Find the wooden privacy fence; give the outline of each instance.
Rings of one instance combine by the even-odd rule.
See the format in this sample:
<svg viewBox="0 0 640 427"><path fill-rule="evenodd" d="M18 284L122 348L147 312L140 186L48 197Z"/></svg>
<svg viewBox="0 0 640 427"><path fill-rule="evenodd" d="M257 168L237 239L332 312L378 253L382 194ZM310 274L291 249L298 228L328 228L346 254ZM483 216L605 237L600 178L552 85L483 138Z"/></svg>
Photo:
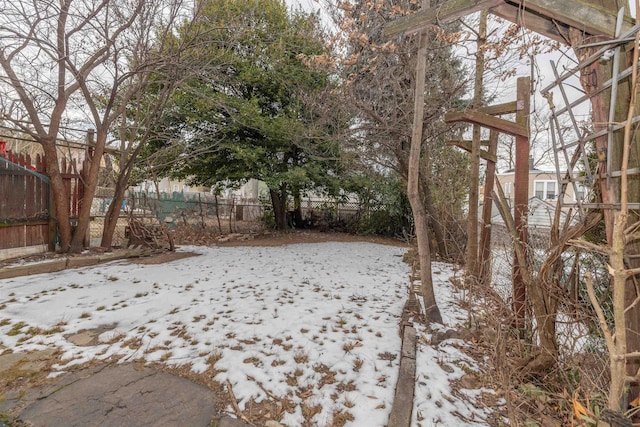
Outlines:
<svg viewBox="0 0 640 427"><path fill-rule="evenodd" d="M6 150L0 150L0 251L43 245L47 245L50 250L54 250L57 238L56 227L56 218L49 179L46 175L45 161L40 155L36 156L34 166L30 155L16 154ZM61 172L67 196L67 206L72 227L76 225L80 206L84 195L84 189L82 171L77 168L75 159L70 162L63 158L60 165Z"/></svg>
<svg viewBox="0 0 640 427"><path fill-rule="evenodd" d="M50 198L50 185L47 177L36 171L39 167L32 167L30 156L16 155L6 151L0 159L0 249L10 249L49 244ZM36 163L41 169L42 161L38 156Z"/></svg>
<svg viewBox="0 0 640 427"><path fill-rule="evenodd" d="M75 158L69 163L64 157L61 161L60 169L67 196L67 206L72 226L77 225L77 222L80 206L83 200L84 194L84 180L83 171L89 168L78 169Z"/></svg>

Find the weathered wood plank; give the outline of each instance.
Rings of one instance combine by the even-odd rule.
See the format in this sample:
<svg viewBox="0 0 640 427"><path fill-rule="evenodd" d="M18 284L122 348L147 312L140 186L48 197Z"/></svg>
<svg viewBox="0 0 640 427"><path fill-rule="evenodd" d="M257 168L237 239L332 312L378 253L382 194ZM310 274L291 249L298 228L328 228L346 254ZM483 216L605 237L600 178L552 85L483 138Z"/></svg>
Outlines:
<svg viewBox="0 0 640 427"><path fill-rule="evenodd" d="M528 11L536 13L550 21L553 20L566 25L583 31L592 35L602 35L614 37L617 17L610 12L581 0L565 0L561 1L553 0L510 0L505 3L510 4L517 9L524 8ZM630 18L625 20L623 27L623 31L630 29L634 25Z"/></svg>
<svg viewBox="0 0 640 427"><path fill-rule="evenodd" d="M616 16L605 10L581 0L565 0L561 2L553 0L450 0L440 6L418 11L414 14L397 19L387 24L384 29L384 36L390 38L402 34L412 34L423 30L431 24L440 22L447 23L482 10L489 10L489 12L560 42L567 43L568 28L573 27L592 35L601 35L615 37ZM624 23L622 31L629 30L634 25L629 17Z"/></svg>
<svg viewBox="0 0 640 427"><path fill-rule="evenodd" d="M410 427L412 415L416 368L415 351L416 341L414 328L410 326L405 326L404 331L398 381L396 387L393 404L388 423L388 427Z"/></svg>
<svg viewBox="0 0 640 427"><path fill-rule="evenodd" d="M488 106L482 107L477 110L481 112L490 115L496 115L511 114L517 112L517 102L515 101L510 102ZM487 140L487 145L489 144Z"/></svg>
<svg viewBox="0 0 640 427"><path fill-rule="evenodd" d="M0 269L0 279L5 279L29 275L57 272L66 269L67 259L63 258L36 264L30 264L13 267L9 267Z"/></svg>
<svg viewBox="0 0 640 427"><path fill-rule="evenodd" d="M539 14L529 11L520 9L507 3L491 8L490 13L516 24L524 27L534 32L545 35L546 37L563 44L568 44L569 26L559 22L555 22Z"/></svg>
<svg viewBox="0 0 640 427"><path fill-rule="evenodd" d="M401 356L404 357L408 357L414 359L416 358L416 333L415 328L408 326L404 328L404 335L402 343L402 347Z"/></svg>
<svg viewBox="0 0 640 427"><path fill-rule="evenodd" d="M481 11L503 3L503 0L451 0L439 6L421 10L411 15L406 16L393 21L385 25L383 32L384 37L390 38L402 34L413 34L421 31L433 23L440 22L444 23L453 21L475 12Z"/></svg>
<svg viewBox="0 0 640 427"><path fill-rule="evenodd" d="M26 238L26 246L47 245L46 235L48 223L43 224L33 224L25 226Z"/></svg>
<svg viewBox="0 0 640 427"><path fill-rule="evenodd" d="M444 119L446 123L461 122L465 122L478 125L514 136L521 136L528 137L529 133L526 127L504 119L499 118L474 110L467 110L463 111L452 111L446 113Z"/></svg>
<svg viewBox="0 0 640 427"><path fill-rule="evenodd" d="M456 142L458 141L471 142L471 140L463 139L464 140L450 140L446 143L448 144L451 145L456 145ZM491 142L492 141L488 140L483 139L481 140L480 141L480 145L483 146L489 146Z"/></svg>
<svg viewBox="0 0 640 427"><path fill-rule="evenodd" d="M470 140L452 140L447 142L448 145L454 145L468 152L471 152L472 145ZM480 157L487 161L497 163L497 155L491 154L488 150L480 149Z"/></svg>
<svg viewBox="0 0 640 427"><path fill-rule="evenodd" d="M527 230L528 218L528 200L529 176L530 172L529 163L530 150L529 135L517 135L515 141L514 203L514 212L513 217L514 225L523 249L526 254L528 234ZM525 327L525 312L528 289L525 283L517 257L514 252L512 276L512 305L515 318L515 327L520 329ZM517 100L522 103L522 108L516 114L516 124L528 129L530 110L530 103L531 85L529 77L518 77L517 82Z"/></svg>
<svg viewBox="0 0 640 427"><path fill-rule="evenodd" d="M479 268L480 266L479 276L482 284L489 285L491 278L491 220L493 209L493 201L492 197L496 168L496 162L488 161L486 167L484 193L483 192L484 200L482 214L482 224L479 248ZM491 143L489 147L489 153L497 157L497 149L499 134L494 130L490 132L490 139Z"/></svg>

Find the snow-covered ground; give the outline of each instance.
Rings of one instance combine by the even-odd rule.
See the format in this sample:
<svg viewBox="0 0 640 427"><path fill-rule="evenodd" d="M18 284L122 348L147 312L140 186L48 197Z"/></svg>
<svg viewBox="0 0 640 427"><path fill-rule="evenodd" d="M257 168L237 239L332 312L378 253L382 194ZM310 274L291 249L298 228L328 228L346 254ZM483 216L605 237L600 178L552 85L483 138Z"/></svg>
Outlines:
<svg viewBox="0 0 640 427"><path fill-rule="evenodd" d="M470 344L458 339L447 339L436 345L431 344L432 334L421 325L415 324L418 335L416 358L416 379L412 425L417 427L446 426L485 426L493 408L483 408L482 397L486 394L495 395L495 390L484 388L467 390L460 386L456 387L451 386L452 381L460 380L468 374L481 376L481 370L477 362L464 353L464 349ZM452 328L467 319L467 313L457 305L458 296L450 281L454 274L452 265L440 263L433 263L433 279L436 297L445 325ZM505 403L503 399L491 399L501 405ZM447 328L446 327L433 327L434 331Z"/></svg>
<svg viewBox="0 0 640 427"><path fill-rule="evenodd" d="M400 356L399 318L407 295L409 268L402 260L405 248L368 243L329 242L271 247L182 247L180 251L194 251L201 255L156 265L119 262L50 274L23 277L0 281L0 344L16 352L53 347L63 350L63 362L54 368L62 372L71 366L94 359L119 358L121 362L141 359L175 365L190 365L192 370L231 384L241 410L250 402L276 397L291 402L280 422L291 427L301 425L306 418L310 425L327 426L339 415L355 426L383 426L387 422L394 394ZM419 328L414 425L478 425L468 420L482 420L488 415L454 396L448 381L479 368L450 341L433 348L427 344L430 334ZM452 267L435 262L433 269L438 301L446 323L453 324L466 316L454 304L451 286ZM104 327L98 345L78 346L66 339L73 333Z"/></svg>

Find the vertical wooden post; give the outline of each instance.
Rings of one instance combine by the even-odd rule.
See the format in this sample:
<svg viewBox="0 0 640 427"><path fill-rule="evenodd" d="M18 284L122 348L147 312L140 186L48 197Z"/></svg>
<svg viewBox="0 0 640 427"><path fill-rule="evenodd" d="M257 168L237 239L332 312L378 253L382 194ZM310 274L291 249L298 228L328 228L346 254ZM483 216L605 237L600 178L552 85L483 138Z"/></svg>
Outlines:
<svg viewBox="0 0 640 427"><path fill-rule="evenodd" d="M483 284L488 285L491 279L491 220L493 204L492 193L494 188L494 184L496 168L496 163L487 159L486 173L483 197L484 201L482 215L482 228L480 238L479 278ZM493 155L497 155L497 146L499 133L495 130L490 130L490 139L489 154Z"/></svg>
<svg viewBox="0 0 640 427"><path fill-rule="evenodd" d="M529 177L529 154L530 150L529 137L521 136L516 136L516 150L514 196L514 222L519 234L519 238L526 250L528 230L527 229L528 217ZM514 253L513 274L513 311L516 317L516 328L522 329L525 325L526 288ZM519 77L517 81L517 100L516 123L528 127L530 110L530 91L531 83L529 77Z"/></svg>
<svg viewBox="0 0 640 427"><path fill-rule="evenodd" d="M468 211L467 238L466 269L468 276L476 280L480 279L479 272L479 264L478 259L479 255L478 236L478 215L479 195L480 153L481 127L474 123L472 133L472 140L470 158L470 181ZM477 109L481 107L483 102L483 82L485 61L484 54L484 47L486 43L487 31L487 19L488 11L481 11L478 32L478 37L476 45L474 89L473 108Z"/></svg>
<svg viewBox="0 0 640 427"><path fill-rule="evenodd" d="M48 190L49 221L48 230L48 250L52 252L56 251L57 229L57 212L56 207L51 180L50 179L47 186ZM46 170L43 167L43 174ZM45 164L44 159L42 164Z"/></svg>
<svg viewBox="0 0 640 427"><path fill-rule="evenodd" d="M91 164L93 160L94 152L93 146L95 145L95 131L92 129L88 129L86 138L88 147L86 152L87 156L81 163L81 169L79 174L78 187L79 203L77 213L79 222L80 218L81 205L86 202L86 192L87 184L90 178L89 176ZM90 247L91 233L91 219L90 219L86 229L82 244L86 248ZM99 162L100 162L100 159L95 159Z"/></svg>
<svg viewBox="0 0 640 427"><path fill-rule="evenodd" d="M198 192L198 203L201 221L202 230L203 229L207 228L206 227L205 219L202 205L201 194L202 193Z"/></svg>
<svg viewBox="0 0 640 427"><path fill-rule="evenodd" d="M432 277L428 219L419 189L420 158L422 145L424 113L424 99L427 51L427 34L421 34L416 59L415 87L414 96L414 115L412 129L411 143L408 163L407 194L414 218L420 268L421 288L426 319L427 323L435 322L442 323L442 317L436 302L433 286ZM430 0L423 0L422 5L423 9L428 9L430 5Z"/></svg>

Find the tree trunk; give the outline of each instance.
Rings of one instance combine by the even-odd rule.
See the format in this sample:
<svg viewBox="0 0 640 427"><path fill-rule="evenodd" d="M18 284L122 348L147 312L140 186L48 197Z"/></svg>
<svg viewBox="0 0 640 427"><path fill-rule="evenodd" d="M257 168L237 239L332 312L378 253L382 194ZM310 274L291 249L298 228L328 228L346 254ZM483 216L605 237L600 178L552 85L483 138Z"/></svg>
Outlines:
<svg viewBox="0 0 640 427"><path fill-rule="evenodd" d="M299 190L295 190L293 198L294 202L294 207L293 216L292 220L294 228L302 228L303 224L302 210L301 205L301 196Z"/></svg>
<svg viewBox="0 0 640 427"><path fill-rule="evenodd" d="M120 192L116 190L116 192L112 201L107 210L104 220L103 227L103 231L101 239L101 247L106 248L111 248L113 243L113 238L117 224L121 209L122 202L124 198L124 194L119 194Z"/></svg>
<svg viewBox="0 0 640 427"><path fill-rule="evenodd" d="M625 285L627 279L625 261L625 228L627 227L628 215L628 209L624 208L615 214L611 250L609 260L609 266L613 284L613 294L612 301L615 332L615 341L609 350L610 368L611 377L609 395L609 409L616 411L620 410L624 411L628 406L627 400L624 395L624 390L627 383L625 367L627 348L627 334L628 328L625 308ZM637 376L637 371L630 374L631 378ZM636 395L630 395L631 399L635 399Z"/></svg>
<svg viewBox="0 0 640 427"><path fill-rule="evenodd" d="M449 259L450 254L449 254L446 242L445 233L436 208L433 199L431 191L425 176L421 172L420 177L420 192L422 195L425 208L428 214L428 220L430 228L433 232L438 250L438 254L445 259Z"/></svg>
<svg viewBox="0 0 640 427"><path fill-rule="evenodd" d="M60 239L60 251L67 252L71 246L72 233L69 218L69 196L66 191L57 159L57 154L55 144L55 140L44 140L42 143L46 165L46 170L51 182L51 190L53 194L53 199L55 206L55 211L57 216L56 220Z"/></svg>
<svg viewBox="0 0 640 427"><path fill-rule="evenodd" d="M274 214L275 224L277 230L284 230L287 228L286 213L286 185L282 184L278 191L270 189L270 195Z"/></svg>
<svg viewBox="0 0 640 427"><path fill-rule="evenodd" d="M101 160L104 153L104 148L106 143L107 133L106 129L98 130L94 153L86 164L89 164L89 170L85 176L83 201L80 205L78 216L78 225L72 238L70 252L75 253L82 252L84 237L89 226L90 220L91 207L97 184ZM93 138L93 131L88 131L88 139L90 143Z"/></svg>
<svg viewBox="0 0 640 427"><path fill-rule="evenodd" d="M609 402L609 409L623 411L629 407L629 401L636 398L638 391L638 378L637 361L631 361L626 355L629 347L634 347L638 345L638 309L632 305L637 302L628 298L637 295L636 277L627 274L627 263L626 258L630 251L637 250L637 239L629 239L633 242L634 246L629 245L626 228L630 225L628 204L632 190L634 202L638 198L637 179L634 187L631 183L630 178L627 174L629 167L633 128L632 121L635 115L637 98L638 82L638 74L637 69L634 65L631 80L631 88L624 131L622 155L620 167L620 211L615 215L610 258L610 273L613 279L613 309L615 332L614 351L610 351L610 362L611 380ZM640 34L636 33L634 45L632 64L637 64L640 57ZM627 374L632 379L633 388L629 388L629 395L625 396L625 387L627 383ZM628 290L629 286L636 289ZM637 0L635 6L640 6ZM635 225L635 220L630 222ZM636 17L636 23L640 22ZM634 418L638 417L637 413Z"/></svg>
<svg viewBox="0 0 640 427"><path fill-rule="evenodd" d="M114 197L108 209L104 219L103 232L101 240L101 247L106 248L111 248L113 243L113 238L117 224L121 211L122 203L125 198L125 194L128 187L128 183L131 170L129 167L126 171L121 171L120 175L118 178L114 192Z"/></svg>
<svg viewBox="0 0 640 427"><path fill-rule="evenodd" d="M436 302L433 288L431 262L429 242L429 233L427 217L419 192L411 190L408 197L411 205L414 217L416 232L416 237L418 248L418 254L420 269L420 274L422 285L422 294L425 311L425 317L428 322L442 323L442 317Z"/></svg>
<svg viewBox="0 0 640 427"><path fill-rule="evenodd" d="M113 237L121 210L122 202L125 198L125 194L129 184L129 179L134 166L134 162L143 146L139 144L130 154L125 162L121 159L120 164L120 169L114 192L114 198L107 211L104 221L103 232L101 242L102 247L108 248L112 247ZM127 150L121 150L121 158L127 154ZM158 186L157 181L154 181L156 185L156 189L159 198ZM216 199L216 212L217 210L217 197Z"/></svg>

